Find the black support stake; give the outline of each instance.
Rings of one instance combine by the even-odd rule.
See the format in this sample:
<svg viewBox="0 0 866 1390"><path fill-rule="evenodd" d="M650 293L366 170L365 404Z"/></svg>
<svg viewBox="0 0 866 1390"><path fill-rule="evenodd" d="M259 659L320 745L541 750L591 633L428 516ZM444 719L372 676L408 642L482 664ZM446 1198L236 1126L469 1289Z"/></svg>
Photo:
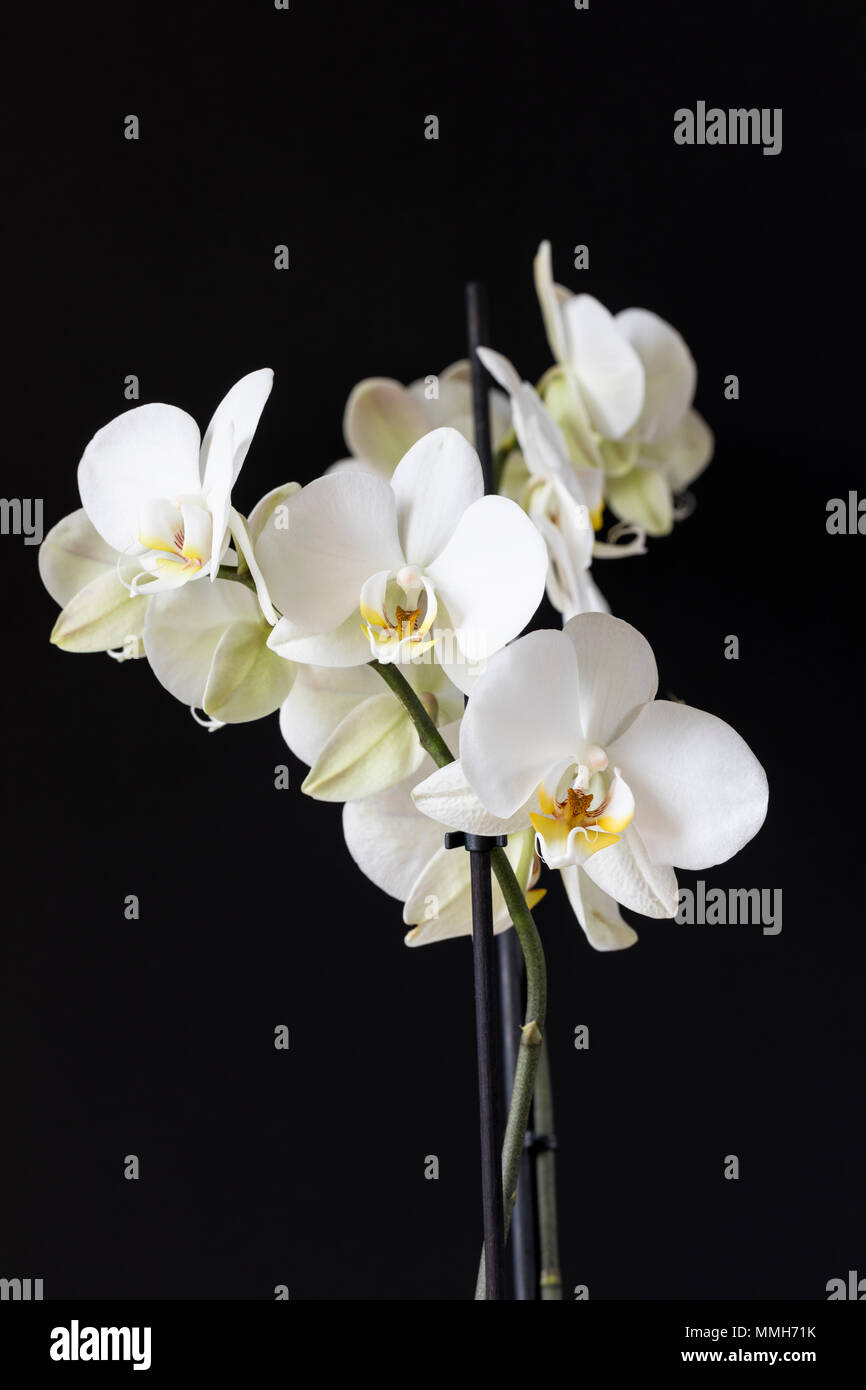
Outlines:
<svg viewBox="0 0 866 1390"><path fill-rule="evenodd" d="M446 843L462 843L470 853L477 1041L481 1119L482 1181L486 1283L486 1299L504 1299L503 1202L500 1153L501 1127L498 1121L503 1099L509 1104L522 1016L519 949L512 931L493 939L490 850L493 845L506 843L505 837L489 838L468 835L446 837ZM473 281L466 286L466 319L472 389L475 445L481 464L485 495L495 492L491 439L487 373L477 353L478 347L490 344L485 286ZM535 1298L536 1282L533 1199L530 1164L524 1158L511 1231L515 1298L523 1301ZM505 1074L502 1078L494 1036L495 960L498 964L500 988L500 1022Z"/></svg>

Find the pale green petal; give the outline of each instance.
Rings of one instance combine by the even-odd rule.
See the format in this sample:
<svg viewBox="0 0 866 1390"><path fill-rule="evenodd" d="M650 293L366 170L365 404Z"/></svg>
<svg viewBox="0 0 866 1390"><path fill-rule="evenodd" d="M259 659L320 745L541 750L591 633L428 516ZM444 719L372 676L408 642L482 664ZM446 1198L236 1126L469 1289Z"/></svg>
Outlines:
<svg viewBox="0 0 866 1390"><path fill-rule="evenodd" d="M282 659L269 649L266 641L269 630L264 621L231 623L221 637L214 652L201 705L206 714L224 723L248 722L265 716L277 710L290 692L295 672L293 664Z"/></svg>
<svg viewBox="0 0 866 1390"><path fill-rule="evenodd" d="M361 381L352 389L345 408L343 427L345 441L352 454L388 471L392 470L407 451L420 437L429 431L430 425L424 408L402 384L392 379L371 378Z"/></svg>
<svg viewBox="0 0 866 1390"><path fill-rule="evenodd" d="M590 423L588 414L581 396L579 384L573 374L559 366L548 371L538 384L538 392L549 412L563 433L572 463L579 470L595 467L602 467L603 460L598 441Z"/></svg>
<svg viewBox="0 0 866 1390"><path fill-rule="evenodd" d="M130 637L141 637L149 598L145 596L130 597L126 587L116 578L113 565L109 570L100 574L78 591L59 615L51 635L51 642L65 650L76 652L94 652L123 647Z"/></svg>
<svg viewBox="0 0 866 1390"><path fill-rule="evenodd" d="M650 536L662 536L672 531L674 519L672 490L667 478L657 469L636 467L621 477L608 478L605 486L608 504L617 519L642 527Z"/></svg>
<svg viewBox="0 0 866 1390"><path fill-rule="evenodd" d="M342 668L298 664L296 679L280 713L280 729L285 741L295 756L311 767L328 739L346 716L358 705L373 695L385 693L383 682L371 666L365 665Z"/></svg>
<svg viewBox="0 0 866 1390"><path fill-rule="evenodd" d="M317 799L338 802L358 799L386 789L418 770L425 755L413 724L403 706L387 689L356 706L341 722L328 739L305 780L302 790Z"/></svg>
<svg viewBox="0 0 866 1390"><path fill-rule="evenodd" d="M501 496L505 496L519 505L523 505L525 491L530 475L523 455L518 448L508 454L501 472L498 490Z"/></svg>
<svg viewBox="0 0 866 1390"><path fill-rule="evenodd" d="M675 493L682 492L700 475L712 459L714 448L714 439L712 431L696 410L690 410L676 432L667 439L653 446L642 445L640 459L658 468L664 475Z"/></svg>
<svg viewBox="0 0 866 1390"><path fill-rule="evenodd" d="M629 435L619 441L603 440L600 447L604 470L606 477L621 477L631 471L638 463L641 450L636 431L632 431Z"/></svg>
<svg viewBox="0 0 866 1390"><path fill-rule="evenodd" d="M82 508L60 520L46 535L39 551L38 564L41 579L52 598L61 606L67 605L75 595L93 580L107 573L114 573L119 554L102 539Z"/></svg>
<svg viewBox="0 0 866 1390"><path fill-rule="evenodd" d="M474 418L471 383L471 367L468 360L462 358L438 374L438 397L429 398L427 379L420 379L411 383L408 389L416 400L423 404L430 429L442 426L450 426L459 430L471 444L475 445ZM508 396L493 387L488 394L490 415L491 447L495 454L511 427L511 410Z"/></svg>

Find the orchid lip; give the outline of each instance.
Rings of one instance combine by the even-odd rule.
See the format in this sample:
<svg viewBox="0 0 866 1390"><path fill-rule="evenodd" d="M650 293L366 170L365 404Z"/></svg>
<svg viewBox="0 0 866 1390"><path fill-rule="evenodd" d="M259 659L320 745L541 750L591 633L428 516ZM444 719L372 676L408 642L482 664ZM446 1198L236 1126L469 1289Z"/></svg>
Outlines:
<svg viewBox="0 0 866 1390"><path fill-rule="evenodd" d="M359 606L363 621L362 627L369 639L374 658L382 660L400 659L404 654L416 657L427 651L434 645L436 638L429 634L438 612L438 604L431 581L415 566L407 565L396 571L383 571L371 577L362 587Z"/></svg>

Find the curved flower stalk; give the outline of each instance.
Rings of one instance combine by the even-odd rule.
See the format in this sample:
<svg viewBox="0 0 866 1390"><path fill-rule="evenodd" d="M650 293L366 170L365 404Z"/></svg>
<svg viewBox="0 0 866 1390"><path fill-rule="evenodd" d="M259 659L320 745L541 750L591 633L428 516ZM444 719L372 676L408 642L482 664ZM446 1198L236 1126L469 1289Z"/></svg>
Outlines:
<svg viewBox="0 0 866 1390"><path fill-rule="evenodd" d="M243 464L272 385L273 373L267 368L247 375L234 385L217 408L202 439L195 421L178 407L150 403L125 412L98 431L85 450L78 468L79 489L85 514L105 543L120 555L137 559L137 572L128 586L132 595L147 587L148 596L209 575L215 581L219 565L229 548L230 533L237 515L231 507L231 490ZM243 528L239 527L241 549L247 549Z"/></svg>
<svg viewBox="0 0 866 1390"><path fill-rule="evenodd" d="M440 428L422 437L402 459L390 481L352 470L319 478L287 501L287 529L265 526L254 551L274 601L284 616L269 639L275 651L300 663L330 666L356 666L374 659L384 662L439 662L458 689L466 691L487 659L525 626L541 600L547 568L546 548L535 527L516 505L505 498L484 496L481 466L473 449L455 429Z"/></svg>
<svg viewBox="0 0 866 1390"><path fill-rule="evenodd" d="M414 724L401 700L385 688L371 665L343 668L299 665L293 688L280 711L280 729L291 751L311 768L301 790L317 800L342 802L372 795L418 772L425 756ZM437 662L406 664L403 673L436 725L446 725L462 717L464 701L461 693L451 682Z"/></svg>
<svg viewBox="0 0 866 1390"><path fill-rule="evenodd" d="M729 859L759 830L766 813L768 793L765 771L740 736L717 717L681 704L656 700L657 670L650 646L633 627L606 614L584 614L568 622L562 632L540 631L521 638L492 659L474 687L460 733L460 766L442 768L414 790L417 807L443 824L488 834L532 824L539 854L549 866L567 871L565 881L575 911L601 919L617 937L622 919L611 918L607 899L650 917L673 917L677 906L676 866L699 870ZM600 899L586 887L587 879L607 897Z"/></svg>
<svg viewBox="0 0 866 1390"><path fill-rule="evenodd" d="M414 381L407 387L390 378L368 378L358 383L350 394L344 411L343 432L351 457L333 465L331 470L359 469L372 472L389 479L403 456L423 435L439 427L449 426L458 430L471 444L475 444L470 364L464 360L452 364L436 377ZM510 412L507 398L496 390L490 396L492 442L494 451L501 446L509 430Z"/></svg>
<svg viewBox="0 0 866 1390"><path fill-rule="evenodd" d="M675 520L674 493L682 491L704 470L713 455L714 439L707 425L692 407L697 375L694 361L682 337L670 325L649 310L631 308L614 315L589 294L574 295L553 281L550 242L542 242L535 260L536 287L550 346L558 366L547 373L538 386L543 399L562 429L576 467L594 466L603 470L605 499L616 516L656 537L671 532Z"/></svg>

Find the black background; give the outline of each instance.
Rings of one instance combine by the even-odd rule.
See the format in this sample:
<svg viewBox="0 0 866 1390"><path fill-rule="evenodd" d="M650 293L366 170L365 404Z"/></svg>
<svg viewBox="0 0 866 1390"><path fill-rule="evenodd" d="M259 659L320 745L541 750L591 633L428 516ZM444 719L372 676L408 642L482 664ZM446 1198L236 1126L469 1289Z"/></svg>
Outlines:
<svg viewBox="0 0 866 1390"><path fill-rule="evenodd" d="M203 425L231 382L265 364L277 378L235 497L242 511L283 480L309 481L342 454L341 409L354 382L375 373L410 381L463 356L462 282L477 275L489 283L493 343L534 380L550 364L530 275L537 242L551 237L557 278L617 308L649 306L679 327L699 363L698 407L717 433L716 459L696 486L697 512L642 560L594 567L613 609L650 638L666 693L721 715L746 737L768 769L772 799L765 829L732 863L680 881L784 890L783 931L641 922L638 946L606 957L589 949L554 878L537 918L548 950L564 1287L588 1283L591 1299L824 1299L826 1280L866 1266L863 1232L863 995L860 537L826 535L826 500L862 485L860 358L854 288L862 230L852 193L860 131L848 57L856 41L844 5L624 3L365 5L258 2L167 10L145 3L39 15L4 44L4 496L43 496L46 528L78 505L74 468L91 433L124 408L124 376L138 374L143 399L183 405ZM56 609L36 577L36 549L3 536L6 799L0 1026L4 1096L0 1275L44 1278L46 1297L269 1299L280 1282L298 1299L462 1299L471 1295L480 1230L470 941L406 950L400 911L353 868L341 839L339 808L307 802L274 718L207 736L155 682L146 664L67 655L47 644ZM672 112L697 102L784 108L783 149L676 147ZM589 244L590 271L571 270L574 244ZM274 790L274 764L291 765L292 790ZM275 1024L291 1027L290 1052L274 1052ZM140 1181L123 1180L125 1154L140 1156ZM125 894L141 897L140 921L123 919ZM274 270L275 244L288 243L292 269ZM140 141L122 138L126 114L140 116ZM723 399L725 374L740 376L740 400ZM740 1155L741 1180L723 1180L728 1153ZM740 636L740 660L723 659L725 635ZM578 1023L590 1026L590 1051L571 1045ZM428 113L440 117L439 142L423 139ZM429 1153L440 1156L440 1181L422 1177Z"/></svg>

